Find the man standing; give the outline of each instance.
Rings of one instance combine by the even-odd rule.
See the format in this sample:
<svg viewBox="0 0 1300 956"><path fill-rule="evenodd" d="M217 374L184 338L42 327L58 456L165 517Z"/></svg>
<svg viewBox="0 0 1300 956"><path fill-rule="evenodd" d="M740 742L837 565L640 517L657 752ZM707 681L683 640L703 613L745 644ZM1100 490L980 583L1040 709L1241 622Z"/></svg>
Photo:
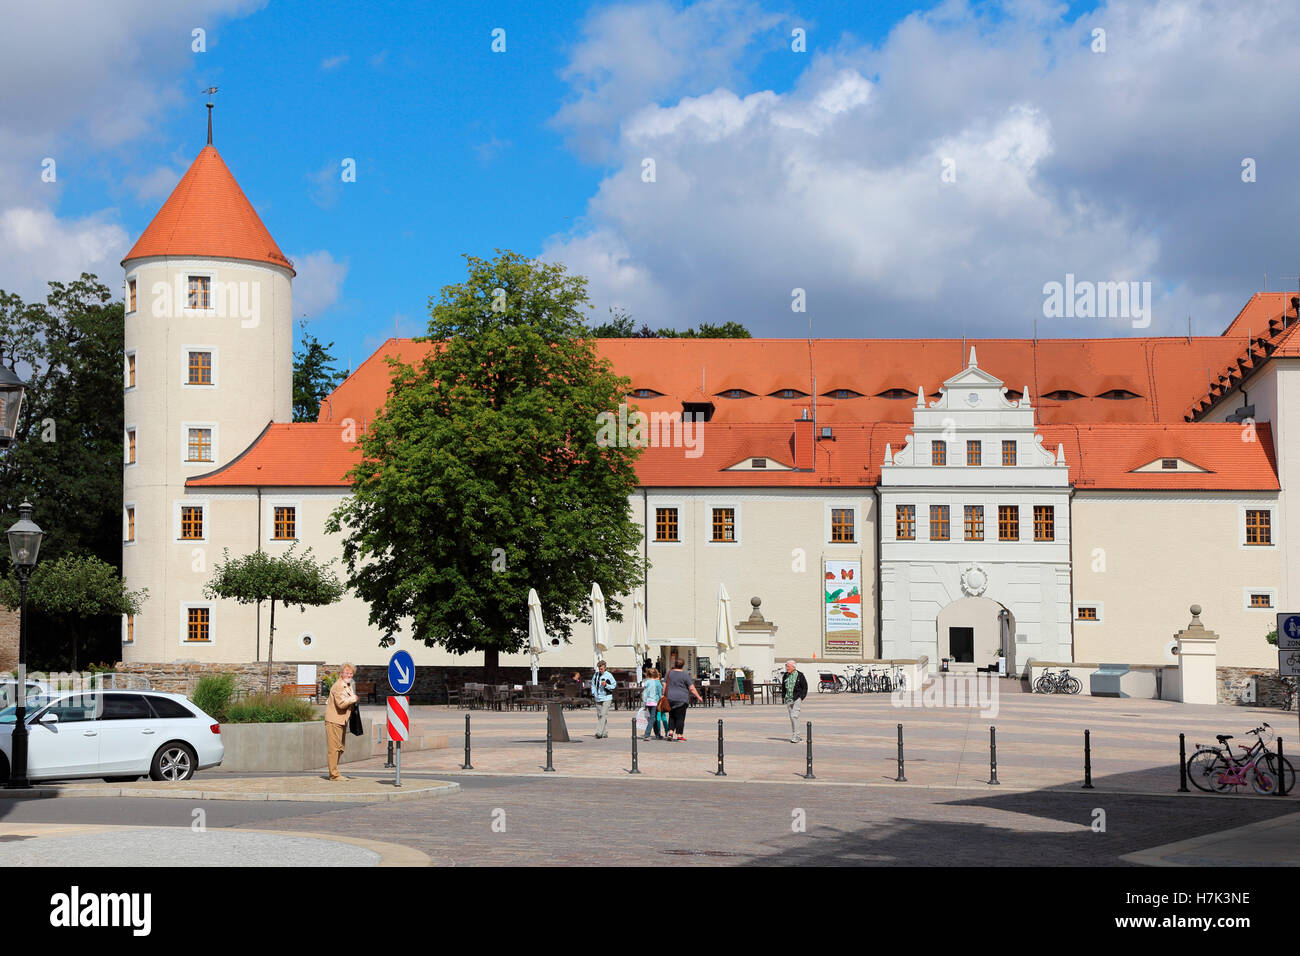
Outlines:
<svg viewBox="0 0 1300 956"><path fill-rule="evenodd" d="M339 679L332 685L325 709L325 726L327 734L327 761L330 781L348 780L340 775L338 767L340 758L344 751L346 730L353 707L357 706L358 702L354 684L354 667L350 664L343 664Z"/></svg>
<svg viewBox="0 0 1300 956"><path fill-rule="evenodd" d="M597 664L598 670L593 676L592 685L592 690L598 718L596 738L608 738L607 727L608 714L613 700L613 691L617 683L612 674L608 673L606 662L602 660Z"/></svg>
<svg viewBox="0 0 1300 956"><path fill-rule="evenodd" d="M801 738L798 733L798 720L801 704L806 697L808 688L804 675L796 669L796 664L794 660L788 660L785 665L785 673L782 684L782 701L786 705L791 723L792 733L791 742L796 743L800 742Z"/></svg>

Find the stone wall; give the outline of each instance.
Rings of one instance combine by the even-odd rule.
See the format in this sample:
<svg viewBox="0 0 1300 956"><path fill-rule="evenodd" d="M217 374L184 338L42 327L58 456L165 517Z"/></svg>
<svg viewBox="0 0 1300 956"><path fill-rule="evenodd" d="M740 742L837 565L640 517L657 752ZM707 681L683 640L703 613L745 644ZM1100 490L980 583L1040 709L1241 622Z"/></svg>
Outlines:
<svg viewBox="0 0 1300 956"><path fill-rule="evenodd" d="M0 606L0 671L8 672L16 669L17 665L19 634L19 613Z"/></svg>
<svg viewBox="0 0 1300 956"><path fill-rule="evenodd" d="M265 663L230 664L178 661L163 664L138 662L127 664L119 661L114 667L118 673L133 674L147 677L153 690L191 695L200 677L233 672L236 676L236 692L258 693L265 690L267 667ZM282 685L297 683L297 664L272 664L271 692L276 693Z"/></svg>
<svg viewBox="0 0 1300 956"><path fill-rule="evenodd" d="M1276 668L1271 669L1232 667L1217 667L1218 703L1223 704L1283 708L1285 699L1285 685ZM1250 699L1252 678L1254 683L1254 700Z"/></svg>

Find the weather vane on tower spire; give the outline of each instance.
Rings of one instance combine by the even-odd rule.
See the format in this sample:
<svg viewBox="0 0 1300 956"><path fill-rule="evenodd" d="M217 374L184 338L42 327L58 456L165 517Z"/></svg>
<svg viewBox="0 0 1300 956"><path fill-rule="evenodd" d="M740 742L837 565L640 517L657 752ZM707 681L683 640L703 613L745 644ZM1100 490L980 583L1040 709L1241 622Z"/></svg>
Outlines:
<svg viewBox="0 0 1300 956"><path fill-rule="evenodd" d="M208 101L206 105L208 111L207 134L207 145L212 145L212 112L214 105L212 101L212 95L218 92L218 88L214 86L208 88L204 91L208 96Z"/></svg>

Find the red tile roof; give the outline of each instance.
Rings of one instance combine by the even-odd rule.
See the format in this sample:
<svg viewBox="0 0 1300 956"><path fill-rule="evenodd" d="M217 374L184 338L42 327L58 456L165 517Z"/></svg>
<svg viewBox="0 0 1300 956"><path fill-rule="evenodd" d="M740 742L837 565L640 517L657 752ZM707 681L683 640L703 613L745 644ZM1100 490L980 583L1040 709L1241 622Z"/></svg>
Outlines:
<svg viewBox="0 0 1300 956"><path fill-rule="evenodd" d="M1300 340L1296 330L1299 325L1300 299L1295 293L1256 293L1224 332L1222 338L1238 342L1238 348L1224 365L1211 369L1206 388L1183 417L1191 422L1208 411L1271 357L1300 357Z"/></svg>
<svg viewBox="0 0 1300 956"><path fill-rule="evenodd" d="M280 250L215 148L208 144L199 154L157 214L121 263L149 256L190 256L238 259L274 264L293 271L292 265Z"/></svg>
<svg viewBox="0 0 1300 956"><path fill-rule="evenodd" d="M187 487L267 486L294 487L327 486L346 486L345 474L361 459L359 449L354 441L344 441L352 436L335 423L273 423L268 426L250 447L229 463L213 471L187 480Z"/></svg>

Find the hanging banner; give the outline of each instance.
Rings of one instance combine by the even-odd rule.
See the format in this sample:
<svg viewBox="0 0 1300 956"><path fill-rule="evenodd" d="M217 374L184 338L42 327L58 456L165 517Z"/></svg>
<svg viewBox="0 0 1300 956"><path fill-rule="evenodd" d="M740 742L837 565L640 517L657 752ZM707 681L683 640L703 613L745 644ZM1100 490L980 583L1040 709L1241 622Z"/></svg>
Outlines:
<svg viewBox="0 0 1300 956"><path fill-rule="evenodd" d="M845 654L860 656L862 647L863 613L861 562L857 560L850 561L826 560L824 564L825 636L826 653Z"/></svg>

